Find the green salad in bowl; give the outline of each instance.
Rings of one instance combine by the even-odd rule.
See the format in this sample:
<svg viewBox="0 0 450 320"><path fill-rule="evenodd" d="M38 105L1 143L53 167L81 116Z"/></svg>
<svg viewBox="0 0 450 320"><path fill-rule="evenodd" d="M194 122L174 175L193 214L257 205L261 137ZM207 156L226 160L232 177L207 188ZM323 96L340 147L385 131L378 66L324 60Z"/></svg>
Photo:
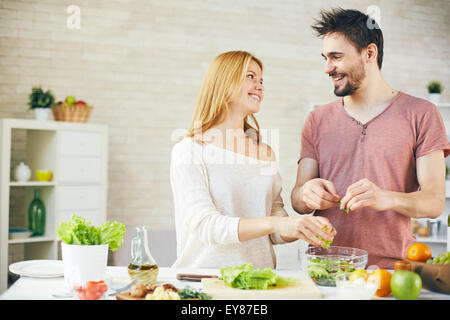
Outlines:
<svg viewBox="0 0 450 320"><path fill-rule="evenodd" d="M368 253L364 250L356 248L333 246L326 248L315 246L307 249L305 253L308 276L317 284L323 286L336 286L336 275L344 273L352 272L359 269L364 269L368 260Z"/></svg>

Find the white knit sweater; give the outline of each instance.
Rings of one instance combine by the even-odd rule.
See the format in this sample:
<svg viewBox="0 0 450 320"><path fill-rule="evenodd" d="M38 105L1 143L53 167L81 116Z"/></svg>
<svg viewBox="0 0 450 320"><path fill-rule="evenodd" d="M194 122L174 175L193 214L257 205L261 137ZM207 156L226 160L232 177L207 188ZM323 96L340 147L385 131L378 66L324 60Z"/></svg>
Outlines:
<svg viewBox="0 0 450 320"><path fill-rule="evenodd" d="M217 268L248 263L253 263L254 268L276 267L276 259L272 245L285 242L277 235L273 234L242 242L238 239L238 226L240 217L251 218L270 216L287 216L281 196L282 183L276 162L259 160L209 144L201 145L189 138L185 138L173 146L171 157L170 176L174 200L175 217L177 241L177 259L172 267Z"/></svg>

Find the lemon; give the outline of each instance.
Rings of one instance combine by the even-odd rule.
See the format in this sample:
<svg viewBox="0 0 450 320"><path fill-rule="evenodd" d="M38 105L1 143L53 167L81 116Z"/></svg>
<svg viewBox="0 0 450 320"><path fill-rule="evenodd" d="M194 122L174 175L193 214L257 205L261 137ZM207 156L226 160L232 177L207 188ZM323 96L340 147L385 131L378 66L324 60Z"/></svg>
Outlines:
<svg viewBox="0 0 450 320"><path fill-rule="evenodd" d="M352 282L356 280L357 279L362 278L366 279L368 276L368 272L366 270L362 269L360 270L356 270L350 274L349 281Z"/></svg>

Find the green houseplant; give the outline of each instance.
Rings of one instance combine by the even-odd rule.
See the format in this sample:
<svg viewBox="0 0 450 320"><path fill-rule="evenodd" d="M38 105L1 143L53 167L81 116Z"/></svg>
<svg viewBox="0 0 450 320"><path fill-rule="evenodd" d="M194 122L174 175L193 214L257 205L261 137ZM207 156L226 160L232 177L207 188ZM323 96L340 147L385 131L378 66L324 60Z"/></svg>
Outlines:
<svg viewBox="0 0 450 320"><path fill-rule="evenodd" d="M443 89L443 88L442 84L438 81L435 80L428 83L427 87L429 95L429 101L435 104L439 103L441 93Z"/></svg>
<svg viewBox="0 0 450 320"><path fill-rule="evenodd" d="M35 111L35 116L36 120L48 120L51 108L55 103L55 98L50 90L45 91L40 87L33 87L30 95L29 96L28 106Z"/></svg>

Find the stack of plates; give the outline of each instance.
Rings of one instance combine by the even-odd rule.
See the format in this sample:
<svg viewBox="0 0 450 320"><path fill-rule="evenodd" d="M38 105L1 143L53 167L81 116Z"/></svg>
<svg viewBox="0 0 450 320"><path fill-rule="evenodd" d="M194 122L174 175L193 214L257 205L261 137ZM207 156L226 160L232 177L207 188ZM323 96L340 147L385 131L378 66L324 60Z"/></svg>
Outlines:
<svg viewBox="0 0 450 320"><path fill-rule="evenodd" d="M29 238L32 234L33 232L29 230L25 229L9 229L9 239L13 240L16 239L24 239Z"/></svg>

